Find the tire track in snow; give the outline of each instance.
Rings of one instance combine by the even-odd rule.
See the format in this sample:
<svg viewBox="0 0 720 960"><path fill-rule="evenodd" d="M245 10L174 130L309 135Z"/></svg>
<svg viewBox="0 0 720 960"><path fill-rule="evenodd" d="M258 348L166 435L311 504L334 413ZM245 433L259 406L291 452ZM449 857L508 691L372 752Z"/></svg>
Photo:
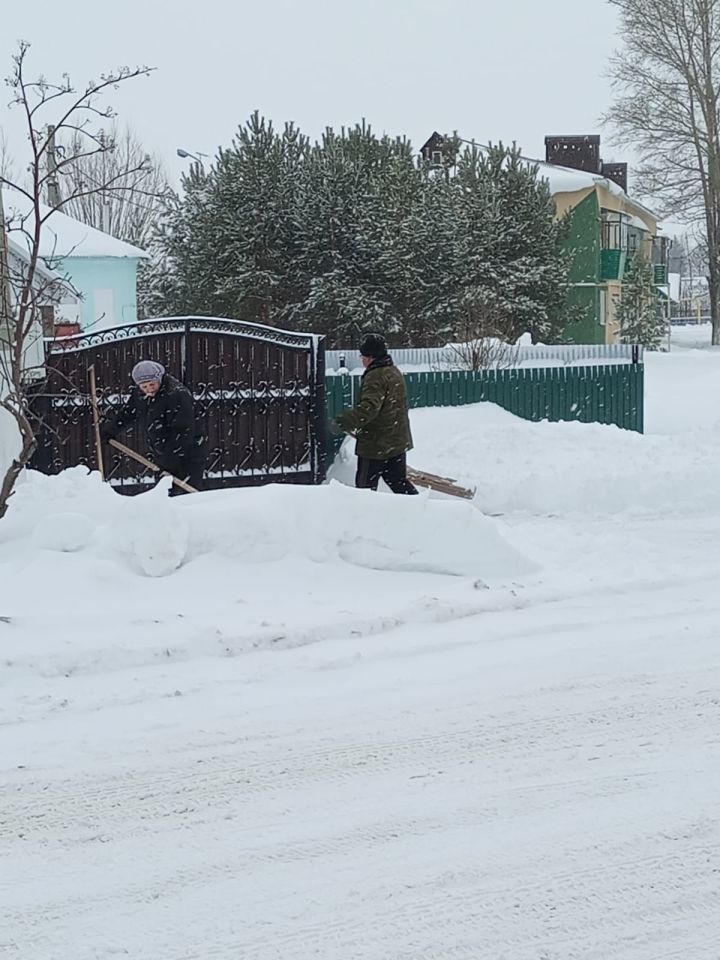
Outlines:
<svg viewBox="0 0 720 960"><path fill-rule="evenodd" d="M339 624L335 621L294 630L281 623L242 633L234 633L215 625L188 619L183 621L189 635L187 640L173 644L150 642L147 647L119 648L115 644L90 648L72 656L38 660L24 653L4 659L6 668L49 679L79 675L101 674L109 670L131 670L171 663L185 663L199 657L226 658L264 650L292 650L319 643L383 635L404 627L423 624L448 624L489 614L520 611L602 596L608 600L634 593L656 593L691 585L698 587L716 583L716 577L688 577L684 578L640 578L618 584L612 581L597 580L572 584L508 584L485 589L482 584L475 599L466 601L425 596L396 613L367 618L353 617ZM711 609L705 608L703 614L720 613L719 607ZM27 629L32 625L19 619L14 623ZM646 621L653 619L653 613L636 618ZM73 623L67 620L64 627L72 633ZM192 642L199 635L203 637L202 642ZM684 610L677 615L688 616Z"/></svg>
<svg viewBox="0 0 720 960"><path fill-rule="evenodd" d="M319 782L338 785L401 769L422 773L429 767L483 764L493 766L496 758L512 754L513 766L535 756L542 741L562 742L564 733L572 731L575 751L622 746L632 734L640 735L659 714L664 715L675 736L695 723L693 711L718 712L717 698L711 690L679 704L676 698L657 698L637 703L621 703L588 713L580 711L525 720L499 721L490 717L464 729L417 737L404 737L318 750L287 750L271 759L243 761L242 756L227 755L196 760L157 774L154 769L143 774L128 770L112 776L103 784L90 780L84 790L73 780L48 785L46 781L26 781L4 800L0 822L0 838L18 836L18 824L26 824L28 837L36 830L51 832L61 826L66 837L74 820L95 821L99 825L126 821L125 808L136 810L147 825L176 808L221 807L248 796L278 791L286 792ZM212 742L205 748L212 753Z"/></svg>

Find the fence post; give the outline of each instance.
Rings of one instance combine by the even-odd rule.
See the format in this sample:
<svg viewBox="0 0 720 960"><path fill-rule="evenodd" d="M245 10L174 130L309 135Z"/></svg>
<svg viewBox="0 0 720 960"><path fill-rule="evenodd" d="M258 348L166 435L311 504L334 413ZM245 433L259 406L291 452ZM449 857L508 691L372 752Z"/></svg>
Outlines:
<svg viewBox="0 0 720 960"><path fill-rule="evenodd" d="M313 340L311 359L312 366L310 378L311 404L310 428L311 434L311 463L313 482L317 484L324 482L327 471L327 414L324 337L319 337Z"/></svg>

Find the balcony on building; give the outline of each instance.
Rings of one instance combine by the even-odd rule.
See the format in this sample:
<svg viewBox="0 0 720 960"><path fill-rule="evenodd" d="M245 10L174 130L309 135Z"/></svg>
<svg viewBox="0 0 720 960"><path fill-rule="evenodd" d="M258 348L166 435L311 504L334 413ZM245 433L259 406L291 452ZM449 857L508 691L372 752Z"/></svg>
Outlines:
<svg viewBox="0 0 720 960"><path fill-rule="evenodd" d="M600 275L601 281L622 281L628 255L629 243L629 219L627 215L615 211L601 210L601 254Z"/></svg>
<svg viewBox="0 0 720 960"><path fill-rule="evenodd" d="M653 266L654 276L654 283L659 286L665 286L668 282L669 239L666 237L654 237L652 244L651 262Z"/></svg>

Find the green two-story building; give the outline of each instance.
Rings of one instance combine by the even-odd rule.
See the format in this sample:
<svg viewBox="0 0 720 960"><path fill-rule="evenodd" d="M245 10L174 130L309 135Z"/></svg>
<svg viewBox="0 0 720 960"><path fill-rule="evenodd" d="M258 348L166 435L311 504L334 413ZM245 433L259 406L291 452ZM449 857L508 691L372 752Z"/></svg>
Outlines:
<svg viewBox="0 0 720 960"><path fill-rule="evenodd" d="M538 167L539 176L547 180L555 203L557 218L569 216L569 233L564 246L571 260L569 305L573 307L573 319L564 332L565 339L579 343L594 344L615 343L619 335L619 325L616 318L626 267L634 255L641 254L654 265L656 283L661 290L668 282L668 244L666 238L658 236L658 220L652 212L627 194L627 163L604 163L600 154L600 136L551 136L545 138L546 157L544 162L527 159ZM455 162L457 142L434 132L421 149L421 154L432 166L449 176Z"/></svg>
<svg viewBox="0 0 720 960"><path fill-rule="evenodd" d="M554 199L558 218L569 214L569 235L565 245L571 257L571 284L570 303L577 308L579 319L566 329L568 340L581 343L613 343L618 339L619 327L615 317L625 271L631 257L639 253L654 264L656 284L662 288L667 282L667 239L658 235L658 222L654 214L627 194L627 164L604 164L600 157L600 138L596 136L579 137L546 137L546 162L539 164L539 174L548 181Z"/></svg>

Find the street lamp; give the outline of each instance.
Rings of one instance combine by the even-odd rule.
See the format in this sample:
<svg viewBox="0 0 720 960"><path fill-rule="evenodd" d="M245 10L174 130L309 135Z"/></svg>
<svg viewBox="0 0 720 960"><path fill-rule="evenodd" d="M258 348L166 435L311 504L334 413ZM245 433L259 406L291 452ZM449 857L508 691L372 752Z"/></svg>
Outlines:
<svg viewBox="0 0 720 960"><path fill-rule="evenodd" d="M189 158L194 160L200 164L200 166L203 166L203 162L201 158L207 158L208 155L203 153L198 152L197 154L187 151L179 147L176 151L178 157L185 159Z"/></svg>

